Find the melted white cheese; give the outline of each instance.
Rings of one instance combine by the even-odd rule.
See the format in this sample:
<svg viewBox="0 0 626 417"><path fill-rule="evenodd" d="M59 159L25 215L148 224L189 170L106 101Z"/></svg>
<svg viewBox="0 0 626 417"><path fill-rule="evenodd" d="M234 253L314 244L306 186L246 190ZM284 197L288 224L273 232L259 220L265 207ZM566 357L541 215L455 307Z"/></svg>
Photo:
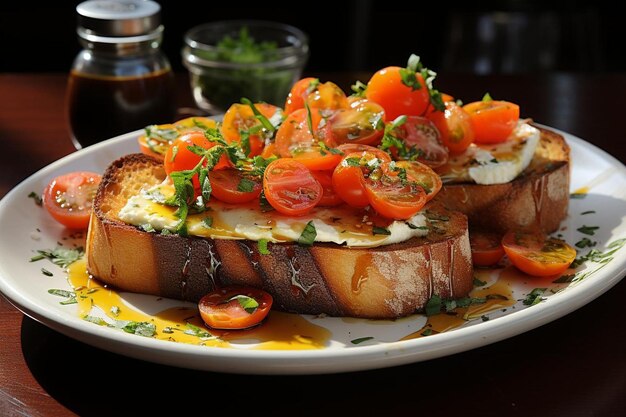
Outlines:
<svg viewBox="0 0 626 417"><path fill-rule="evenodd" d="M514 179L530 164L540 137L540 131L524 122L520 122L507 140L498 144L472 144L463 154L452 156L446 165L437 169L444 183L471 182L487 185L508 183Z"/></svg>
<svg viewBox="0 0 626 417"><path fill-rule="evenodd" d="M316 242L328 242L358 247L371 247L403 242L414 237L425 236L428 232L425 215L419 213L406 221L392 221L372 216L370 211L343 206L329 208L317 207L305 215L296 217L282 215L276 211L262 212L257 201L247 205L227 204L212 198L207 211L189 216L187 220L188 234L203 237L227 239L245 239L255 241L263 239L272 242L284 242L297 241L310 220L316 228ZM162 184L130 198L118 215L119 219L127 223L149 230L161 231L165 229L174 232L180 220L174 214L176 208L163 205L158 201L164 201L163 197L172 193L171 185ZM376 234L375 225L388 230L389 234Z"/></svg>

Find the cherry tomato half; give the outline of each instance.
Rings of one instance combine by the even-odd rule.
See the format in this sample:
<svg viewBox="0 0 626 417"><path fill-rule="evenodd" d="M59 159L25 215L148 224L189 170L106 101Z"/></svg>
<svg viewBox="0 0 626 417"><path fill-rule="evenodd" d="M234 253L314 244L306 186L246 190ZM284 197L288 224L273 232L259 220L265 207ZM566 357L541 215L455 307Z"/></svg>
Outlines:
<svg viewBox="0 0 626 417"><path fill-rule="evenodd" d="M430 96L427 87L421 74L417 73L415 77L421 88L414 89L404 83L400 71L400 67L392 66L380 70L372 76L367 85L366 93L366 98L380 105L384 108L387 120L393 120L402 115L422 115L427 110L430 100Z"/></svg>
<svg viewBox="0 0 626 417"><path fill-rule="evenodd" d="M372 207L379 214L390 219L405 220L410 218L423 208L428 199L425 190L407 173L406 179L402 178L397 170L391 168L391 163L384 163L366 178L365 177L364 183L369 202Z"/></svg>
<svg viewBox="0 0 626 417"><path fill-rule="evenodd" d="M262 190L261 178L252 176L243 171L232 168L228 168L209 172L209 177L212 188L212 196L224 202L234 204L247 202L258 198Z"/></svg>
<svg viewBox="0 0 626 417"><path fill-rule="evenodd" d="M276 150L281 157L286 158L291 157L297 160L312 170L332 170L341 161L341 155L322 148L320 141L327 148L333 148L337 145L333 140L329 123L323 118L320 109L311 109L311 127L309 127L308 114L307 109L299 109L290 114L277 131L275 141Z"/></svg>
<svg viewBox="0 0 626 417"><path fill-rule="evenodd" d="M448 159L448 150L441 141L441 135L439 131L432 121L425 117L417 116L408 116L403 124L395 128L392 133L394 137L402 140L411 154L411 150L418 155L416 160L434 168L444 165ZM406 155L394 147L390 149L395 159L406 159L411 155Z"/></svg>
<svg viewBox="0 0 626 417"><path fill-rule="evenodd" d="M385 113L383 108L378 104L366 99L362 99L351 102L350 108L338 110L329 120L331 124L333 137L337 143L355 143L373 145L378 143L382 137L384 132Z"/></svg>
<svg viewBox="0 0 626 417"><path fill-rule="evenodd" d="M320 184L305 165L291 158L284 158L272 161L265 170L264 177L263 186L265 197L272 207L283 214L296 216L305 214L318 204L323 195L323 190Z"/></svg>
<svg viewBox="0 0 626 417"><path fill-rule="evenodd" d="M365 188L364 179L375 169L383 163L392 161L387 153L376 148L367 145L345 144L339 147L345 154L341 161L334 170L332 176L332 184L336 194L344 201L351 206L356 207L365 207L370 204ZM347 152L351 148L355 148L360 150L353 152Z"/></svg>
<svg viewBox="0 0 626 417"><path fill-rule="evenodd" d="M550 276L563 273L570 265L576 257L576 253L575 249L565 242L559 239L548 237L539 233L526 233L513 231L506 234L502 239L502 244L505 252L514 266L526 273L533 276Z"/></svg>
<svg viewBox="0 0 626 417"><path fill-rule="evenodd" d="M423 188L426 193L426 201L430 201L442 188L442 182L441 177L428 166L417 161L395 161L395 170L401 169L405 170L406 176Z"/></svg>
<svg viewBox="0 0 626 417"><path fill-rule="evenodd" d="M149 156L151 156L161 161L163 161L165 154L173 142L181 134L174 124L163 124L161 125L146 126L145 133L138 137L138 142L141 152Z"/></svg>
<svg viewBox="0 0 626 417"><path fill-rule="evenodd" d="M220 288L202 297L198 304L201 317L207 326L216 329L246 329L260 324L268 314L272 306L273 300L272 296L263 290L251 287L241 286L229 286Z"/></svg>
<svg viewBox="0 0 626 417"><path fill-rule="evenodd" d="M168 175L172 172L176 171L189 170L193 169L200 162L201 157L188 149L189 146L198 146L205 149L209 149L217 145L216 143L208 140L202 131L188 131L176 139L167 151L164 158L164 164L165 170ZM230 162L224 153L213 169L216 170L230 166ZM192 180L195 188L199 190L200 186L197 173Z"/></svg>
<svg viewBox="0 0 626 417"><path fill-rule="evenodd" d="M445 111L435 111L426 115L435 125L441 134L441 140L451 153L461 153L467 149L474 140L474 133L470 117L465 110L453 101L445 102Z"/></svg>
<svg viewBox="0 0 626 417"><path fill-rule="evenodd" d="M311 77L307 77L302 79L298 81L293 85L285 103L284 110L286 114L290 114L296 110L304 108L304 102L307 95L314 90L316 85L319 84L319 79Z"/></svg>
<svg viewBox="0 0 626 417"><path fill-rule="evenodd" d="M311 171L311 173L320 184L323 190L323 194L317 206L329 207L338 205L343 203L343 201L340 197L335 191L332 181L333 171L325 170L327 171Z"/></svg>
<svg viewBox="0 0 626 417"><path fill-rule="evenodd" d="M245 104L233 104L227 111L224 116L221 131L225 140L230 143L242 141L241 132L253 129L260 129L258 133L252 134L249 137L250 151L248 156L255 156L261 154L265 143L265 136L270 135L268 131L262 127L262 124L256 117L250 106ZM277 113L282 119L282 109L267 103L257 103L253 105L259 110L259 112L268 119L272 119Z"/></svg>
<svg viewBox="0 0 626 417"><path fill-rule="evenodd" d="M43 202L44 206L54 219L68 228L77 229L87 229L92 209L93 199L96 195L98 186L101 180L101 175L91 172L80 172L74 172L62 175L55 178L48 184L43 193Z"/></svg>
<svg viewBox="0 0 626 417"><path fill-rule="evenodd" d="M470 103L465 105L462 108L469 114L475 135L475 143L499 143L505 141L513 131L519 119L520 110L518 105L506 101L487 100Z"/></svg>
<svg viewBox="0 0 626 417"><path fill-rule="evenodd" d="M504 255L504 250L502 246L500 235L493 233L478 231L472 231L469 236L472 255L472 261L475 266L486 267L494 265L500 261Z"/></svg>

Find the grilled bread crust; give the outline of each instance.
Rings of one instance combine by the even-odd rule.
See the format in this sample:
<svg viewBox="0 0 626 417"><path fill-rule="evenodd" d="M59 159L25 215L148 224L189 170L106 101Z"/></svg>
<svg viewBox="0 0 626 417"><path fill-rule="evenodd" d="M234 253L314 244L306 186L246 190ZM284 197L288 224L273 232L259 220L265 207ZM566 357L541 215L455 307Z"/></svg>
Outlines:
<svg viewBox="0 0 626 417"><path fill-rule="evenodd" d="M570 164L570 149L563 137L555 132L535 126L540 130L541 136L532 161L528 167L514 180L506 184L484 185L470 183L446 184L434 199L449 209L462 212L468 216L470 228L491 231L503 234L511 230L531 230L549 233L556 231L567 215L569 202Z"/></svg>
<svg viewBox="0 0 626 417"><path fill-rule="evenodd" d="M466 296L474 284L466 216L435 203L428 205L425 212L430 231L426 237L411 239L405 242L373 248L352 248L330 243L317 243L307 247L292 243L268 243L269 255L260 255L256 241L199 238L149 233L119 220L117 215L128 199L142 189L162 182L165 177L161 162L141 154L131 154L114 161L106 170L96 196L87 239L87 265L89 273L105 283L122 290L184 300L196 301L218 286L234 284L254 286L266 290L274 297L274 307L291 312L367 318L397 318L423 310L428 299L435 294L445 298Z"/></svg>

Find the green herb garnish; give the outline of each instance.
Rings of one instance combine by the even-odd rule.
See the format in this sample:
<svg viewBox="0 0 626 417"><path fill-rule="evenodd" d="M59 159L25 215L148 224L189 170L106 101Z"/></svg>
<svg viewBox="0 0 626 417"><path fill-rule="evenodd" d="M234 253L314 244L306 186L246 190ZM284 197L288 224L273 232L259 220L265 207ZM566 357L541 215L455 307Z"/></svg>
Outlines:
<svg viewBox="0 0 626 417"><path fill-rule="evenodd" d="M251 180L248 178L242 177L237 187L237 190L241 192L246 192L244 193L252 192L257 184L256 182Z"/></svg>
<svg viewBox="0 0 626 417"><path fill-rule="evenodd" d="M38 255L34 256L30 259L30 263L44 259L49 259L53 263L63 268L66 268L73 263L78 260L83 256L84 252L82 247L77 248L73 249L65 248L60 246L56 248L51 250L37 250Z"/></svg>
<svg viewBox="0 0 626 417"><path fill-rule="evenodd" d="M312 220L307 223L299 238L297 242L301 245L308 246L312 245L316 238L317 234L315 226Z"/></svg>
<svg viewBox="0 0 626 417"><path fill-rule="evenodd" d="M227 300L228 303L233 300L237 300L242 308L249 314L252 314L259 307L259 303L253 298L248 296L242 295L236 295Z"/></svg>
<svg viewBox="0 0 626 417"><path fill-rule="evenodd" d="M37 206L42 206L42 199L41 195L36 193L36 192L33 191L28 194L28 198L32 198Z"/></svg>
<svg viewBox="0 0 626 417"><path fill-rule="evenodd" d="M594 235L596 230L600 229L599 228L599 226L588 226L584 225L576 230L584 234L590 235Z"/></svg>
<svg viewBox="0 0 626 417"><path fill-rule="evenodd" d="M76 304L77 302L76 295L74 292L58 289L49 289L48 292L49 294L65 298L65 300L60 302L59 304L63 305Z"/></svg>
<svg viewBox="0 0 626 417"><path fill-rule="evenodd" d="M367 341L375 339L373 338L375 337L368 336L367 337L363 337L351 340L351 343L357 345Z"/></svg>
<svg viewBox="0 0 626 417"><path fill-rule="evenodd" d="M391 232L386 228L385 227L373 226L372 231L373 235L391 235Z"/></svg>
<svg viewBox="0 0 626 417"><path fill-rule="evenodd" d="M41 268L41 270L42 274L50 277L53 276L53 273L48 270L44 268Z"/></svg>
<svg viewBox="0 0 626 417"><path fill-rule="evenodd" d="M575 246L582 249L582 248L591 247L595 246L597 243L596 241L591 241L589 238L585 237L579 241L575 243Z"/></svg>
<svg viewBox="0 0 626 417"><path fill-rule="evenodd" d="M266 239L260 239L258 242L258 250L261 255L270 255L270 252L268 248L268 240Z"/></svg>
<svg viewBox="0 0 626 417"><path fill-rule="evenodd" d="M523 301L524 306L525 305L530 306L537 304L541 301L542 301L542 297L545 292L548 288L535 288L529 293Z"/></svg>

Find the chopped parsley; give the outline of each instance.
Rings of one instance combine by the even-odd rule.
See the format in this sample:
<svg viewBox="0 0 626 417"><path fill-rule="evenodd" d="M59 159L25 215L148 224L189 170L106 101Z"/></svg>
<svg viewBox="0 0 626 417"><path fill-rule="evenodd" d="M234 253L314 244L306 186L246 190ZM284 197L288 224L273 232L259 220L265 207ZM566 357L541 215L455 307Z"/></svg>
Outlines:
<svg viewBox="0 0 626 417"><path fill-rule="evenodd" d="M266 239L260 239L258 242L258 250L261 255L270 255L270 252L268 248L268 240Z"/></svg>
<svg viewBox="0 0 626 417"><path fill-rule="evenodd" d="M596 241L591 241L589 238L585 237L579 241L575 243L575 246L582 249L582 248L591 247L595 246L597 243Z"/></svg>
<svg viewBox="0 0 626 417"><path fill-rule="evenodd" d="M76 304L77 302L76 295L74 292L58 289L49 289L48 292L49 294L65 298L65 300L60 302L59 304L63 305Z"/></svg>
<svg viewBox="0 0 626 417"><path fill-rule="evenodd" d="M391 232L386 228L385 227L373 226L372 231L373 235L391 235Z"/></svg>
<svg viewBox="0 0 626 417"><path fill-rule="evenodd" d="M53 276L53 273L48 270L44 268L41 268L41 271L43 275L50 276L50 277Z"/></svg>
<svg viewBox="0 0 626 417"><path fill-rule="evenodd" d="M596 230L600 229L599 228L599 226L588 226L584 225L576 230L584 234L590 235L594 235Z"/></svg>
<svg viewBox="0 0 626 417"><path fill-rule="evenodd" d="M32 198L37 206L42 206L42 196L33 191L28 194L28 198Z"/></svg>
<svg viewBox="0 0 626 417"><path fill-rule="evenodd" d="M227 302L234 300L237 300L242 308L249 314L252 314L259 307L259 303L254 298L244 295L237 295L230 298Z"/></svg>
<svg viewBox="0 0 626 417"><path fill-rule="evenodd" d="M44 259L49 259L53 263L63 268L66 268L73 263L78 260L83 256L84 252L82 247L76 248L75 249L65 248L59 245L57 248L50 250L37 250L38 255L34 256L30 259L30 263Z"/></svg>
<svg viewBox="0 0 626 417"><path fill-rule="evenodd" d="M569 195L570 199L582 199L586 198L587 194L585 193L572 193Z"/></svg>
<svg viewBox="0 0 626 417"><path fill-rule="evenodd" d="M375 337L368 336L367 337L363 337L351 340L351 343L357 345L367 341L375 339L373 338Z"/></svg>
<svg viewBox="0 0 626 417"><path fill-rule="evenodd" d="M545 292L548 288L535 288L529 293L523 301L523 304L529 306L535 305L542 301L542 297Z"/></svg>
<svg viewBox="0 0 626 417"><path fill-rule="evenodd" d="M312 220L307 223L307 224L298 239L298 243L301 245L308 246L312 245L315 240L317 236L317 232Z"/></svg>
<svg viewBox="0 0 626 417"><path fill-rule="evenodd" d="M253 191L255 186L258 184L254 181L249 179L250 178L242 177L237 187L237 191L248 193Z"/></svg>

